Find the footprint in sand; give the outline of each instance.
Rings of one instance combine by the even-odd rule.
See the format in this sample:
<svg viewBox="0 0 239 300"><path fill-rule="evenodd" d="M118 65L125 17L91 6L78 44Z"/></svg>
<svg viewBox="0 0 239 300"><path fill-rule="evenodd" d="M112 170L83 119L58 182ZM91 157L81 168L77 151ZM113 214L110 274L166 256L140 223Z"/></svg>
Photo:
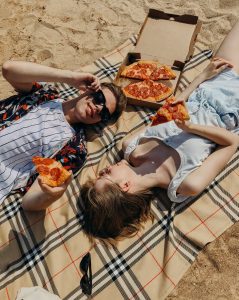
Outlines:
<svg viewBox="0 0 239 300"><path fill-rule="evenodd" d="M41 50L41 51L37 53L37 60L39 61L43 61L45 60L53 57L53 55L51 51L44 49L46 50Z"/></svg>

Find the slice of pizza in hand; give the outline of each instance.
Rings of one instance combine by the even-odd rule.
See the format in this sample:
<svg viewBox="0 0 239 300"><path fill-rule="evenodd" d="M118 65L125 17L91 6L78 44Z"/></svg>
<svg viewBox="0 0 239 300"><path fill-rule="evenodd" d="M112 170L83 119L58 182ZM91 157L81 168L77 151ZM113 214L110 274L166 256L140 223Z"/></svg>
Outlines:
<svg viewBox="0 0 239 300"><path fill-rule="evenodd" d="M144 80L146 81L141 81L136 83L132 83L128 85L122 89L127 98L128 97L140 100L153 101L159 101L163 100L167 98L173 93L173 89L162 83L158 83L151 80Z"/></svg>
<svg viewBox="0 0 239 300"><path fill-rule="evenodd" d="M61 186L71 175L71 173L64 168L61 163L52 158L46 158L38 156L33 156L32 160L36 167L37 172L40 174L43 182L44 183L52 187L54 187Z"/></svg>
<svg viewBox="0 0 239 300"><path fill-rule="evenodd" d="M157 113L152 117L152 121L151 126L155 126L163 123L178 119L179 120L189 120L190 118L188 111L183 101L173 105L172 104L176 99L173 97L167 99L164 105L158 109Z"/></svg>

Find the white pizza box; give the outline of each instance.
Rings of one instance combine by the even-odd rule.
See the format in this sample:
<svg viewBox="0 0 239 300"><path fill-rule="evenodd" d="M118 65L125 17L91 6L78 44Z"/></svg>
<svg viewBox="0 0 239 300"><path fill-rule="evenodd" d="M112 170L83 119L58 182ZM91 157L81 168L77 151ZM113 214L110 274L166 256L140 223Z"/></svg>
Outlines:
<svg viewBox="0 0 239 300"><path fill-rule="evenodd" d="M121 77L121 72L123 71L124 67L139 60L149 60L158 61L162 64L170 66L176 74L176 78L173 80L162 80L158 81L167 85L173 89L175 94L185 62L192 56L196 39L201 27L201 23L197 16L189 15L180 15L165 13L165 12L153 9L149 9L148 14L141 28L134 51L127 54L121 65L114 81L119 86L124 87L130 83L140 81L133 79L129 79ZM157 108L162 105L162 101L156 102L135 99L133 98L128 98L128 104L151 107L152 108Z"/></svg>

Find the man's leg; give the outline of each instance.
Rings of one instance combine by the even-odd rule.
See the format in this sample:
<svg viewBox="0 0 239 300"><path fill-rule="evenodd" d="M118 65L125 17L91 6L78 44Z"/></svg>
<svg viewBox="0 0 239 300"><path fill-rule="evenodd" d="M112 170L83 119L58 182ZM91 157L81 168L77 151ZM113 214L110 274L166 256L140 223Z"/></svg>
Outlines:
<svg viewBox="0 0 239 300"><path fill-rule="evenodd" d="M220 57L225 59L229 61L233 64L233 68L239 75L239 20L224 39L221 45L218 50L215 54L216 57Z"/></svg>

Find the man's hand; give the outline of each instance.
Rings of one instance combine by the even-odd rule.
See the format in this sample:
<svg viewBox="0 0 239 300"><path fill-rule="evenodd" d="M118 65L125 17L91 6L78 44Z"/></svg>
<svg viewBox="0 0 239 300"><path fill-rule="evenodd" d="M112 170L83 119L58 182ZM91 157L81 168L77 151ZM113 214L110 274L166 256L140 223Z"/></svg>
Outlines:
<svg viewBox="0 0 239 300"><path fill-rule="evenodd" d="M53 199L57 199L61 197L65 192L68 186L72 180L73 176L71 172L71 176L60 186L56 187L52 187L44 183L41 177L42 176L38 176L38 182L40 187L42 191L48 198Z"/></svg>
<svg viewBox="0 0 239 300"><path fill-rule="evenodd" d="M232 68L233 66L230 62L222 58L216 57L214 57L207 67L206 67L202 73L206 80L210 79L214 77L220 73L227 68Z"/></svg>
<svg viewBox="0 0 239 300"><path fill-rule="evenodd" d="M72 77L69 81L69 84L74 87L84 92L91 90L92 91L98 91L100 87L100 82L98 77L90 73L77 72L73 72Z"/></svg>

